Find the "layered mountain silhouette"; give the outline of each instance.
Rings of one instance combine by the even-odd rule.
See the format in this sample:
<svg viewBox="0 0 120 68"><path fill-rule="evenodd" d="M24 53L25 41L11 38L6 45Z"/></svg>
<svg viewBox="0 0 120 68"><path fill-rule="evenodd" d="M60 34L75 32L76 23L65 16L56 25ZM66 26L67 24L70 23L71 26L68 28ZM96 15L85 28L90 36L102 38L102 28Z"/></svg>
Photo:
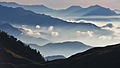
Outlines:
<svg viewBox="0 0 120 68"><path fill-rule="evenodd" d="M120 60L119 59L120 55L119 54L120 50L119 52L120 46L120 44L118 44L114 45L105 47L100 47L94 48L82 53L77 54L72 56L67 59L68 65L69 66L65 68L75 68L73 67L80 68L84 68L82 67L87 68L109 68L120 67L119 64Z"/></svg>
<svg viewBox="0 0 120 68"><path fill-rule="evenodd" d="M67 16L108 16L117 15L115 12L108 8L105 8L101 6L97 5L91 6L87 8L83 8L79 6L70 6L70 7L66 9L56 10L49 8L43 5L22 5L12 2L0 2L0 5L11 7L21 7L25 9L33 11L37 13L40 13L49 15L54 16L59 16L57 17L62 16L62 17Z"/></svg>
<svg viewBox="0 0 120 68"><path fill-rule="evenodd" d="M105 46L107 47L96 47L94 48L88 45L84 44L80 42L72 42L54 43L50 43L43 46L41 46L35 45L38 43L41 43L48 42L48 40L40 38L35 38L33 37L22 35L21 34L21 29L16 28L11 25L11 24L20 25L27 25L34 26L38 25L48 27L50 26L59 27L65 32L67 31L64 31L66 28L69 33L71 29L72 30L78 31L79 34L81 30L82 31L92 31L94 34L99 35L97 34L103 35L108 34L106 35L112 34L112 32L107 30L101 29L102 28L110 27L109 28L115 27L111 24L106 24L105 26L101 27L96 26L95 24L80 22L81 23L69 22L65 21L45 15L44 14L60 16L60 15L63 16L110 16L117 15L116 13L108 8L105 8L98 5L87 7L89 8L83 8L79 6L72 6L66 9L58 10L54 10L47 7L43 5L20 5L16 3L12 2L0 2L0 30L3 30L1 31L0 32L0 68L118 68L120 67L119 63L120 63L119 57L120 59L120 44ZM9 35L13 35L17 37L18 35L22 38L20 39L26 39L29 41L23 40L27 42L25 42L23 43L22 41L18 40L12 36ZM33 42L33 40L36 44L32 44L28 45L24 44L25 43ZM54 56L44 57L41 55L57 55L59 56ZM64 56L61 56L59 55L71 56L67 58L64 58ZM48 61L44 61L46 60L43 58L47 58ZM43 14L36 14L38 13L45 13ZM8 23L1 23L3 22L10 22ZM43 42L38 42L41 41ZM62 57L63 59L60 58Z"/></svg>
<svg viewBox="0 0 120 68"><path fill-rule="evenodd" d="M79 16L77 17L82 16L107 16L118 15L116 13L108 8L104 8L104 7L97 5L93 5L95 6L91 6L87 8L82 8L79 6L72 6L64 10L63 9L61 13L60 11L62 10L59 10L59 13L64 14L66 15L64 16ZM67 12L66 13L66 11L67 11Z"/></svg>
<svg viewBox="0 0 120 68"><path fill-rule="evenodd" d="M11 22L13 24L18 24L25 25L23 24L28 25L33 25L48 26L52 26L50 25L55 26L60 26L63 25L61 26L69 24L68 22L55 18L52 18L52 17L41 14L37 14L33 12L28 10L24 10L23 8L14 8L2 6L0 6L0 11L1 9L0 14L0 21L4 21Z"/></svg>
<svg viewBox="0 0 120 68"><path fill-rule="evenodd" d="M34 11L32 12L40 13L42 13L40 14L50 12L54 11L54 10L47 7L43 5L23 5L13 2L0 2L0 5L11 7L15 8L18 7L25 8L23 9Z"/></svg>
<svg viewBox="0 0 120 68"><path fill-rule="evenodd" d="M60 31L57 32L63 33L68 32L66 33L73 31L71 32L76 34L76 31L87 32L89 31L94 33L96 35L106 35L110 34L109 35L113 34L113 32L109 30L101 29L101 27L94 25L96 24L82 22L78 23L74 22L69 22L61 20L62 19L52 18L52 17L41 14L37 14L33 12L28 10L24 10L23 8L13 8L4 6L0 6L0 19L1 23L3 21L10 23L9 24L19 25L22 26L22 25L26 25L34 27L37 25L41 25L39 26L44 27L50 28L48 27L52 26L56 29L55 30L59 29L63 31L60 32ZM34 40L30 37L26 36L26 38L23 34L22 36L20 34L19 37L16 38L18 38L23 37L21 39L22 41L24 37L25 38L28 40L27 42L32 42L30 43L34 42L33 44L39 43L41 42L36 42L36 40L39 41L41 40L40 38L38 38L35 40ZM49 41L44 39L43 41L43 38L42 41L49 42ZM25 43L26 41L24 38ZM8 29L7 26L6 29ZM43 44L45 43L43 42L42 42ZM51 34L50 35L51 37Z"/></svg>
<svg viewBox="0 0 120 68"><path fill-rule="evenodd" d="M31 44L44 45L48 43L50 43L50 41L46 39L42 38L38 37L40 38L38 38L31 36L23 34L20 35L16 37L21 40L27 44Z"/></svg>
<svg viewBox="0 0 120 68"><path fill-rule="evenodd" d="M12 36L7 35L5 32L0 32L0 67L3 68L118 68L120 67L119 65L120 59L119 61L120 54L119 56L120 50L120 44L112 45L110 45L106 47L99 47L93 48L81 53L76 54L70 57L65 59L61 59L52 61L46 62L45 61L41 55L40 53L35 50L30 48L29 46L25 46L23 43Z"/></svg>
<svg viewBox="0 0 120 68"><path fill-rule="evenodd" d="M91 48L92 48L92 46L86 45L80 42L65 42L61 43L49 43L45 45L41 46L36 45L34 44L30 44L30 48L31 47L40 51L41 53L42 51L42 54L46 56L57 55L62 55L67 57L79 52L82 52Z"/></svg>
<svg viewBox="0 0 120 68"><path fill-rule="evenodd" d="M60 68L109 68L120 67L119 65L120 59L119 61L120 54L119 56L120 50L119 51L120 47L120 44L118 44L114 45L105 47L99 47L91 49L82 53L79 53L68 58L64 60L53 61L53 63L51 62L49 62L48 66L53 68L57 68L55 67Z"/></svg>
<svg viewBox="0 0 120 68"><path fill-rule="evenodd" d="M23 32L22 31L23 29L17 28L8 23L2 23L2 22L0 23L0 30L4 31L4 32L8 33L9 35L12 35L23 41L23 42L25 42L26 44L30 44L30 43L33 43L34 44L44 45L50 42L49 40L46 39L43 39L43 38L36 38L36 37L33 37L25 34L23 34ZM27 42L27 43L26 43Z"/></svg>
<svg viewBox="0 0 120 68"><path fill-rule="evenodd" d="M22 33L19 29L14 27L11 25L7 23L0 23L0 30L4 31L11 35L17 36L21 34Z"/></svg>
<svg viewBox="0 0 120 68"><path fill-rule="evenodd" d="M74 21L74 23L61 20L62 19L52 18L52 17L41 14L37 14L33 12L28 10L24 10L23 8L14 8L2 6L0 6L0 11L1 9L0 14L0 21L3 21L10 22L10 24L25 25L35 26L38 25L47 27L52 26L57 27L55 28L60 27L62 29L66 28L64 29L77 30L75 31L79 30L84 32L88 31L92 31L96 33L96 31L98 32L99 30L101 34L101 30L103 33L107 33L106 32L110 34L113 32L106 30L102 29L94 24L90 23L83 23L85 22L75 23Z"/></svg>

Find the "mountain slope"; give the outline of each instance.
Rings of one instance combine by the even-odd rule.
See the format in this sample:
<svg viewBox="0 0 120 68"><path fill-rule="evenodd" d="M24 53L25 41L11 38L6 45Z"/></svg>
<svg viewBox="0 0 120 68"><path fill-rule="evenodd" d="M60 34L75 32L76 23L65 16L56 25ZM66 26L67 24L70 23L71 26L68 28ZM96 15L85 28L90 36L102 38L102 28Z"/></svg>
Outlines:
<svg viewBox="0 0 120 68"><path fill-rule="evenodd" d="M0 21L6 21L11 23L12 24L28 25L33 25L31 26L35 25L46 26L52 26L50 25L55 26L60 26L70 24L67 22L56 18L52 18L52 17L41 14L37 14L31 11L27 10L25 10L19 7L20 8L14 8L2 6L0 6L0 11L1 9L0 14Z"/></svg>
<svg viewBox="0 0 120 68"><path fill-rule="evenodd" d="M54 15L60 17L58 16L62 17L67 16L73 14L75 14L75 12L81 10L83 8L79 6L71 6L65 9L56 10L52 13L49 13L49 15L54 16ZM79 15L81 15L80 13Z"/></svg>
<svg viewBox="0 0 120 68"><path fill-rule="evenodd" d="M23 43L12 36L8 36L5 32L0 32L0 67L4 68L8 68L12 67L15 68L13 67L18 67L26 65L40 63L38 64L45 62L44 58L41 56L40 52L35 51L37 50L32 49L28 46L24 46L26 45L24 44Z"/></svg>
<svg viewBox="0 0 120 68"><path fill-rule="evenodd" d="M9 34L10 35L14 36L21 40L27 44L33 43L34 44L44 45L50 42L49 40L41 38L37 38L24 34L23 33L22 29L18 28L15 27L8 23L0 23L0 30L5 32Z"/></svg>
<svg viewBox="0 0 120 68"><path fill-rule="evenodd" d="M83 68L81 67L90 68L109 68L120 67L119 65L120 59L119 61L120 53L119 55L120 51L120 44L116 44L118 45L109 46L101 48L94 48L82 53L80 53L70 57L67 62L68 62L68 68L75 68L74 67L75 65L76 67L77 68ZM74 63L72 66L72 67L71 67L70 63L71 64Z"/></svg>
<svg viewBox="0 0 120 68"><path fill-rule="evenodd" d="M53 37L52 33L56 32L58 33L62 33L58 35L60 36L59 37L61 36L63 40L66 39L64 40L69 40L62 37L66 35L67 38L67 35L65 34L69 34L68 36L73 38L75 38L71 36L76 36L76 35L81 33L79 32L86 32L84 33L90 32L95 35L97 36L106 35L112 35L113 33L113 31L108 30L104 29L100 29L102 28L94 24L87 22L89 23L81 22L78 23L74 22L69 22L61 20L56 18L52 18L52 17L40 14L37 14L31 11L25 10L21 8L13 8L4 6L0 6L0 21L10 22L9 23L9 24L18 25L20 26L25 25L29 26L33 28L37 25L40 25L40 27L45 27L45 31L47 28L47 31L49 27L52 26L53 26L54 30L55 31L48 31L50 32L46 35L45 36L51 37L51 36ZM58 39L54 41L60 40ZM49 41L53 41L55 40L51 40ZM50 38L45 38L48 39ZM77 32L78 30L78 34ZM52 37L51 39L53 39Z"/></svg>
<svg viewBox="0 0 120 68"><path fill-rule="evenodd" d="M27 44L31 44L32 43L33 44L44 45L50 42L50 41L46 39L33 37L28 35L22 34L16 37L21 40Z"/></svg>
<svg viewBox="0 0 120 68"><path fill-rule="evenodd" d="M69 29L78 29L78 28L82 30L86 30L84 31L88 30L90 31L93 30L97 30L95 29L101 30L100 27L99 27L94 24L90 23L86 23L82 22L78 23L67 22L56 18L52 18L52 17L40 14L37 14L31 11L25 10L21 8L14 8L2 6L0 6L0 11L1 9L0 14L0 21L6 21L12 23L10 24L25 25L29 25L34 26L38 25L42 26L46 26L50 27L48 26L63 27ZM71 28L75 26L77 28Z"/></svg>
<svg viewBox="0 0 120 68"><path fill-rule="evenodd" d="M22 42L15 40L17 39L11 36L8 36L6 33L2 32L0 32L0 67L3 68L118 68L120 67L119 62L120 64L119 56L120 58L120 44L113 45L105 47L99 47L93 48L82 53L79 53L72 56L66 59L55 60L53 61L45 62L42 56L34 50L29 47L25 46L24 45Z"/></svg>
<svg viewBox="0 0 120 68"><path fill-rule="evenodd" d="M72 55L76 53L82 52L88 49L92 48L92 47L84 44L80 42L65 42L61 43L49 43L43 46L39 46L34 44L30 44L31 47L36 49L40 51L41 53L42 51L42 54L46 56L57 55L62 55L67 57Z"/></svg>
<svg viewBox="0 0 120 68"><path fill-rule="evenodd" d="M108 8L105 8L98 5L94 5L96 6L91 6L87 8L86 9L90 12L88 12L83 16L92 16L90 15L95 16L107 16L118 15L116 13Z"/></svg>
<svg viewBox="0 0 120 68"><path fill-rule="evenodd" d="M21 34L22 32L18 29L7 23L0 23L0 30L7 32L10 36L11 35L17 36Z"/></svg>
<svg viewBox="0 0 120 68"><path fill-rule="evenodd" d="M42 13L40 14L44 13L51 12L54 10L52 9L51 9L43 5L23 5L13 2L0 2L0 6L1 5L9 7L13 7L14 8L19 7L23 8L27 10L30 10L37 13Z"/></svg>
<svg viewBox="0 0 120 68"><path fill-rule="evenodd" d="M19 4L18 4L14 2L0 2L0 5L5 6L12 7L16 8L14 7L20 7Z"/></svg>
<svg viewBox="0 0 120 68"><path fill-rule="evenodd" d="M119 52L120 54L120 44L118 44L114 45L105 47L99 47L91 49L82 53L79 53L68 58L64 60L60 60L52 61L47 63L46 68L48 67L57 68L116 68L120 67L119 65L120 61L119 59L120 55Z"/></svg>
<svg viewBox="0 0 120 68"><path fill-rule="evenodd" d="M80 7L77 11L77 8L76 11L72 10L70 10L74 12L67 14L67 16L108 16L117 15L115 12L108 8L103 7L98 5L93 5L95 6L91 6L87 8L81 8L80 10ZM76 7L73 8L75 9Z"/></svg>

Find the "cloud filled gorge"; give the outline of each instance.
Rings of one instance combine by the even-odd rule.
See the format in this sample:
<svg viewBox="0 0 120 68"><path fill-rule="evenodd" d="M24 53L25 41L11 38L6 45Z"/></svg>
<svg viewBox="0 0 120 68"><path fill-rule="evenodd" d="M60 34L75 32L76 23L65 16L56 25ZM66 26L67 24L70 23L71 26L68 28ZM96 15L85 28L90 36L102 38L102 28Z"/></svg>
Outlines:
<svg viewBox="0 0 120 68"><path fill-rule="evenodd" d="M53 26L52 25L47 27L39 26L41 25L31 26L23 25L20 27L24 30L22 30L23 34L24 34L34 37L38 38L42 38L47 39L53 42L57 42L70 41L79 41L84 43L87 44L95 46L103 46L107 44L109 44L118 43L120 39L119 40L120 36L120 31L119 31L120 29L119 28L114 26L112 27L107 27L109 26L103 27L99 27L94 24L88 23L81 21L83 22L77 23L72 23L72 26L61 27Z"/></svg>

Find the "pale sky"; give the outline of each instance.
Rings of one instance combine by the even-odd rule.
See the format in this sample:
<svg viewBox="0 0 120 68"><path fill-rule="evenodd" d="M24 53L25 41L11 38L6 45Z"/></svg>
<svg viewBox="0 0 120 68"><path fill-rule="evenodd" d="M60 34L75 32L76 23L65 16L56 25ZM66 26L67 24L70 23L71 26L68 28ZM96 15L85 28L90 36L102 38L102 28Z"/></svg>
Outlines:
<svg viewBox="0 0 120 68"><path fill-rule="evenodd" d="M65 8L66 8L72 5L78 5L82 7L87 7L91 5L96 5L97 4L108 8L115 9L120 9L120 0L0 0L1 1L14 2L16 2L22 4L33 5L37 4L38 5L42 4L50 8L58 9Z"/></svg>

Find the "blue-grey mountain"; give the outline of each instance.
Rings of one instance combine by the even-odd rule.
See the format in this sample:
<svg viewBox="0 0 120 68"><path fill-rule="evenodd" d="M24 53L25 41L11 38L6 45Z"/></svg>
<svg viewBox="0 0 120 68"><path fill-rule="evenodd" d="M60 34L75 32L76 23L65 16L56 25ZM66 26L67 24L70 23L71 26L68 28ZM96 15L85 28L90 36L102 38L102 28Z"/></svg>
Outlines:
<svg viewBox="0 0 120 68"><path fill-rule="evenodd" d="M91 6L87 8L83 8L79 6L70 6L69 8L65 9L55 10L47 7L43 5L22 5L12 2L0 2L0 5L12 7L21 7L27 10L30 10L37 13L50 15L53 16L57 17L72 16L113 16L118 14L112 10L108 8L103 7L98 5Z"/></svg>
<svg viewBox="0 0 120 68"><path fill-rule="evenodd" d="M21 34L22 32L21 33L20 29L16 28L11 25L7 23L0 23L0 30L3 31L4 31L11 35L17 36Z"/></svg>
<svg viewBox="0 0 120 68"><path fill-rule="evenodd" d="M45 60L48 61L56 60L61 59L65 59L67 58L61 55L56 55L54 56L49 56L45 57Z"/></svg>
<svg viewBox="0 0 120 68"><path fill-rule="evenodd" d="M1 9L0 14L0 21L5 21L10 22L10 24L25 25L35 26L38 25L48 27L50 26L59 27L62 29L62 28L65 29L63 28L75 30L78 31L76 30L85 31L91 31L95 32L94 31L96 32L96 30L105 32L110 32L109 35L110 33L111 35L111 31L107 31L102 29L94 24L90 23L83 23L85 22L75 23L74 21L74 23L61 20L62 19L53 18L49 16L47 16L43 14L37 14L33 12L28 10L24 10L23 8L14 8L2 6L0 6L0 11Z"/></svg>
<svg viewBox="0 0 120 68"><path fill-rule="evenodd" d="M62 55L67 57L76 53L81 52L82 52L91 48L92 48L92 46L86 45L80 42L64 42L62 43L49 43L43 46L39 46L34 44L30 44L31 47L40 51L43 55L47 56L56 55Z"/></svg>

